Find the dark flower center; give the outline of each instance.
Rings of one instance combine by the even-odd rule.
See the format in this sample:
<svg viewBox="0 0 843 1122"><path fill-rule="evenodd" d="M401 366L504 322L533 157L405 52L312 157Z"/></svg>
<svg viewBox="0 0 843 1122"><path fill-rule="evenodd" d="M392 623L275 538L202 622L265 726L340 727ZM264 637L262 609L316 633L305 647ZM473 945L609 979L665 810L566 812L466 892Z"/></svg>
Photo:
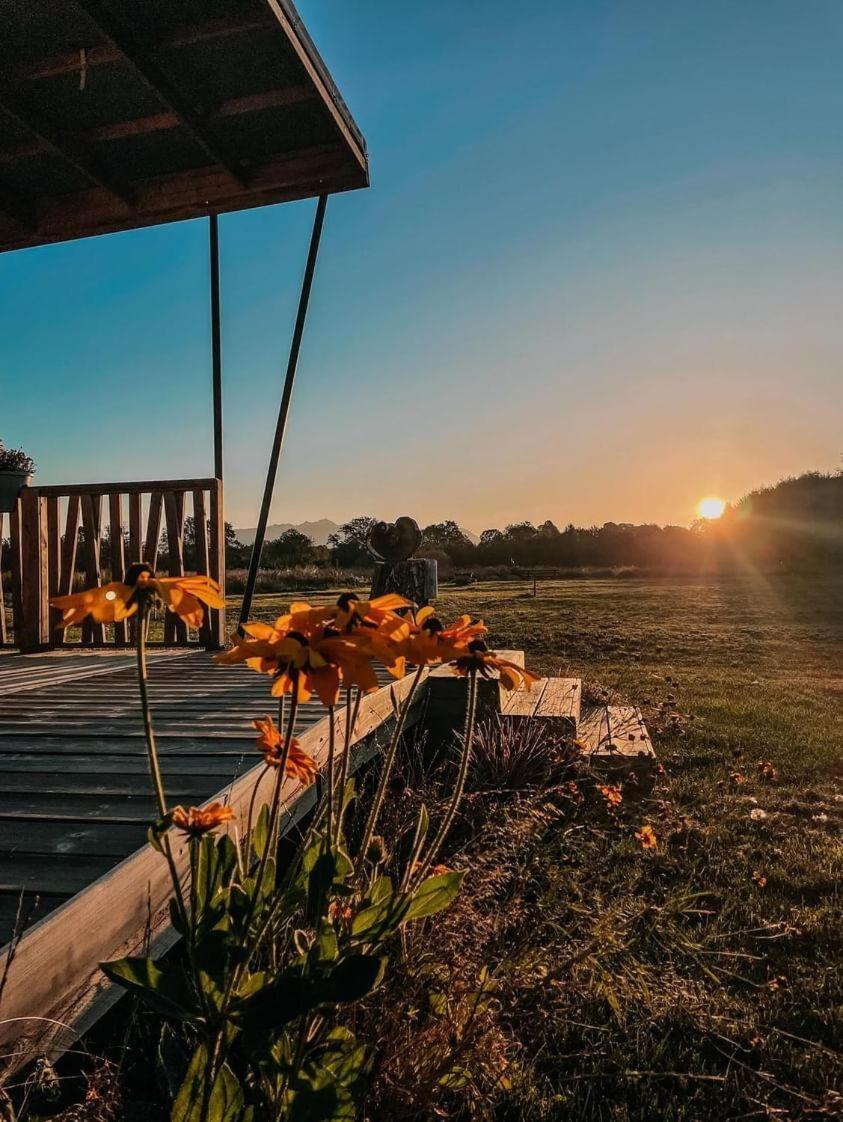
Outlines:
<svg viewBox="0 0 843 1122"><path fill-rule="evenodd" d="M154 576L154 570L148 563L142 562L136 562L129 566L124 577L124 583L130 586L136 586L141 575L145 573L150 576Z"/></svg>
<svg viewBox="0 0 843 1122"><path fill-rule="evenodd" d="M359 597L353 593L344 593L337 599L337 606L343 611L350 611L352 604L359 602Z"/></svg>
<svg viewBox="0 0 843 1122"><path fill-rule="evenodd" d="M434 617L430 617L422 624L422 630L426 631L432 635L440 633L444 630L444 626L438 618Z"/></svg>

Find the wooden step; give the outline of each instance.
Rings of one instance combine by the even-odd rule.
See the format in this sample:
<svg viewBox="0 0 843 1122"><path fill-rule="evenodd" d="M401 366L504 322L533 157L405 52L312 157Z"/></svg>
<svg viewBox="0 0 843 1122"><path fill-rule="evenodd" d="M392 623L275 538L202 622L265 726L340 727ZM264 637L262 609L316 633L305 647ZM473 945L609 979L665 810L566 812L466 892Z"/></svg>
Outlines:
<svg viewBox="0 0 843 1122"><path fill-rule="evenodd" d="M581 680L573 678L546 678L536 683L531 690L506 691L500 688L500 712L502 717L516 720L532 718L550 723L548 727L561 736L576 736L580 716L582 693Z"/></svg>
<svg viewBox="0 0 843 1122"><path fill-rule="evenodd" d="M427 717L435 721L461 721L464 717L467 699L467 678L454 673L453 667L447 664L432 670L427 680L428 700ZM500 712L500 690L497 673L493 672L489 678L478 677L478 690L477 713L481 720ZM524 652L519 650L496 650L495 654L521 667L525 665Z"/></svg>
<svg viewBox="0 0 843 1122"><path fill-rule="evenodd" d="M620 776L634 776L637 780L651 784L655 776L657 762L652 744L639 709L633 706L596 706L583 709L577 731L577 739L584 747L584 751L590 763L599 769Z"/></svg>

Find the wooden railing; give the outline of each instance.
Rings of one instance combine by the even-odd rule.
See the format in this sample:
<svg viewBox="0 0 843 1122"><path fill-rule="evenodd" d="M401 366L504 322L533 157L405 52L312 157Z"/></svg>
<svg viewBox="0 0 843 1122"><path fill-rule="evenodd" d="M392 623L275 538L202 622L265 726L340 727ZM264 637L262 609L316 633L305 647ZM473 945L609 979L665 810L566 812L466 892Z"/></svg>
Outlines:
<svg viewBox="0 0 843 1122"><path fill-rule="evenodd" d="M0 511L0 648L14 646L12 620L20 617L20 578L19 511L15 510L10 516ZM2 544L8 539L10 543L9 557L10 584L4 578L5 551Z"/></svg>
<svg viewBox="0 0 843 1122"><path fill-rule="evenodd" d="M24 652L65 645L92 647L125 646L132 641L132 620L106 626L86 620L77 641L56 628L62 615L49 605L50 597L122 578L129 564L142 560L167 575L178 576L190 571L208 575L224 586L224 529L221 480L215 479L194 479L24 488L11 518L14 629L16 645ZM225 635L224 612L206 610L204 622L194 638L182 620L167 612L163 621L163 635L153 637L161 645L187 645L195 641L212 650L222 646ZM193 519L188 542L185 533L188 516ZM193 551L186 569L185 545Z"/></svg>

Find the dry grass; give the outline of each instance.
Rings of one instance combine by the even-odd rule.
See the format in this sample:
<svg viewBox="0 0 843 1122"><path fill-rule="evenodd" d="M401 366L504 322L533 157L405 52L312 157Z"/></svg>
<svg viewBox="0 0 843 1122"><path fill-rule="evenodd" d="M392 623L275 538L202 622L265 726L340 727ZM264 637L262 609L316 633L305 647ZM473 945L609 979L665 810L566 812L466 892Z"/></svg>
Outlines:
<svg viewBox="0 0 843 1122"><path fill-rule="evenodd" d="M492 1118L506 1120L801 1119L843 1116L843 906L843 793L840 789L842 608L840 583L792 581L749 583L636 582L540 586L536 600L523 589L488 585L446 594L446 608L488 615L495 622L494 643L527 650L528 663L547 673L583 674L593 701L625 697L642 704L666 770L649 802L625 800L613 819L585 783L583 804L564 800L546 788L512 796L512 782L475 791L467 804L449 861L469 870L462 898L446 917L417 935L407 950L406 976L393 980L371 1022L384 1028L371 1118ZM443 1015L429 1006L444 973L460 991L470 994L485 963L495 989L469 1028L461 1005ZM659 845L644 851L634 834L644 820L653 824ZM485 759L514 776L512 744ZM451 1048L460 1059L457 1079L436 1077ZM435 794L416 779L413 795Z"/></svg>

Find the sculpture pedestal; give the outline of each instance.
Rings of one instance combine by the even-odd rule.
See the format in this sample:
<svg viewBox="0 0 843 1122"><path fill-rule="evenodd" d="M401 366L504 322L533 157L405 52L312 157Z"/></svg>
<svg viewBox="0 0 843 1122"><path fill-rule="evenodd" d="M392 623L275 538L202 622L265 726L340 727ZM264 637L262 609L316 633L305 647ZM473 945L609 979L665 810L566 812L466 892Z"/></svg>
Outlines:
<svg viewBox="0 0 843 1122"><path fill-rule="evenodd" d="M435 599L438 593L438 584L437 563L435 559L412 558L395 562L382 562L377 564L374 571L371 594L372 598L389 593L397 593L412 601L421 608Z"/></svg>

